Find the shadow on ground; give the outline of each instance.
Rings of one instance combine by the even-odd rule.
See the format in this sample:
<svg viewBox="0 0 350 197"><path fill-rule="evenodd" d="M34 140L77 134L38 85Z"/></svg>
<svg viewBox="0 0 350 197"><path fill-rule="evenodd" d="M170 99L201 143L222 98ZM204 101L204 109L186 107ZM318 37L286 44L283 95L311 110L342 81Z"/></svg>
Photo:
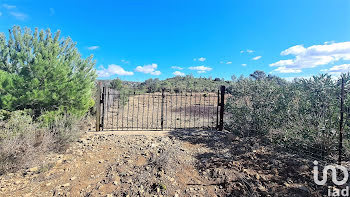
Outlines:
<svg viewBox="0 0 350 197"><path fill-rule="evenodd" d="M169 135L194 145L201 145L201 149L195 157L197 159L196 168L200 174L210 180L218 186L217 191L221 196L320 196L327 195L327 186L319 186L314 183L312 171L313 167L313 160L304 158L300 155L288 153L280 150L274 149L266 140L256 137L240 138L226 132L216 131L203 131L193 130L187 131L181 130L171 131Z"/></svg>

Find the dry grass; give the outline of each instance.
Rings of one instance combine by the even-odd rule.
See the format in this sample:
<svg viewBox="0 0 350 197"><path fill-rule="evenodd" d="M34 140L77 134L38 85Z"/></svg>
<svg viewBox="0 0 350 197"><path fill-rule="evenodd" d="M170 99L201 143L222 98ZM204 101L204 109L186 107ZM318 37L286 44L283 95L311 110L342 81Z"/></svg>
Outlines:
<svg viewBox="0 0 350 197"><path fill-rule="evenodd" d="M49 126L44 126L39 123L41 122L34 122L31 117L22 111L11 112L11 116L7 121L3 121L0 130L0 175L8 172L12 172L22 168L27 168L31 166L36 165L41 161L45 154L50 151L61 151L71 142L77 139L79 134L78 122L76 118L66 115L61 117L57 117Z"/></svg>

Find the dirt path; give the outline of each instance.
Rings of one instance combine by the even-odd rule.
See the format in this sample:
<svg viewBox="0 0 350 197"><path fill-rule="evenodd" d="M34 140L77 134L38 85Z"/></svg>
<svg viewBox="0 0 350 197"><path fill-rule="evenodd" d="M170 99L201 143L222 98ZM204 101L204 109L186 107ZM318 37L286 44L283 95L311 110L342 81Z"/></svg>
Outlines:
<svg viewBox="0 0 350 197"><path fill-rule="evenodd" d="M311 183L311 161L301 160L294 155L280 154L258 144L255 140L232 138L227 139L227 134L213 131L179 131L153 132L122 132L90 133L85 135L68 149L65 154L48 155L44 165L0 177L0 196L154 196L269 196L293 195L298 196L317 196L325 190L316 187Z"/></svg>

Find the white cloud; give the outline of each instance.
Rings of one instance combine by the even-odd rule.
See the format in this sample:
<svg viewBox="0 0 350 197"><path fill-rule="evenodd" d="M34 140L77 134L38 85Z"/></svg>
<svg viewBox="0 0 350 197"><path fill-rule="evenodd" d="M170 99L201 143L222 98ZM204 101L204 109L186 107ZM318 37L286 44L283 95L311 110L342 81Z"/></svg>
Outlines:
<svg viewBox="0 0 350 197"><path fill-rule="evenodd" d="M301 45L297 45L292 47L291 47L281 52L281 55L288 55L293 54L291 55L296 55L304 53L306 49Z"/></svg>
<svg viewBox="0 0 350 197"><path fill-rule="evenodd" d="M246 53L244 52L249 53L253 53L254 51L255 50L248 49L246 50L241 50L240 53Z"/></svg>
<svg viewBox="0 0 350 197"><path fill-rule="evenodd" d="M10 14L16 18L16 19L24 21L22 20L25 20L28 16L26 14L19 12L10 12Z"/></svg>
<svg viewBox="0 0 350 197"><path fill-rule="evenodd" d="M277 62L270 64L271 67L277 66L281 66L292 65L293 64L293 60L289 59L291 60L281 60Z"/></svg>
<svg viewBox="0 0 350 197"><path fill-rule="evenodd" d="M277 69L273 70L274 72L285 73L298 73L302 72L301 69L293 68L288 68L284 66L280 66L282 67L278 67Z"/></svg>
<svg viewBox="0 0 350 197"><path fill-rule="evenodd" d="M257 60L261 59L262 56L257 56L253 58L251 59L253 60Z"/></svg>
<svg viewBox="0 0 350 197"><path fill-rule="evenodd" d="M194 67L189 67L190 70L196 70L198 74L199 73L204 73L208 71L211 71L212 69L213 68L202 66L198 66Z"/></svg>
<svg viewBox="0 0 350 197"><path fill-rule="evenodd" d="M99 48L99 46L92 46L88 47L88 50L95 50Z"/></svg>
<svg viewBox="0 0 350 197"><path fill-rule="evenodd" d="M232 64L232 62L230 61L220 61L220 64Z"/></svg>
<svg viewBox="0 0 350 197"><path fill-rule="evenodd" d="M177 70L183 70L183 68L181 67L176 66L172 66L171 68Z"/></svg>
<svg viewBox="0 0 350 197"><path fill-rule="evenodd" d="M179 71L175 71L174 73L173 71L173 75L178 76L185 76L185 73Z"/></svg>
<svg viewBox="0 0 350 197"><path fill-rule="evenodd" d="M153 62L153 64L141 66L137 66L135 70L137 72L141 72L147 74L156 75L160 75L161 73L161 72L156 70L157 68L157 64L154 64Z"/></svg>
<svg viewBox="0 0 350 197"><path fill-rule="evenodd" d="M3 4L2 6L6 9L11 10L9 9L14 9L17 7L15 5Z"/></svg>
<svg viewBox="0 0 350 197"><path fill-rule="evenodd" d="M337 65L332 67L328 69L324 69L320 71L324 72L328 72L338 74L345 73L350 71L350 64L344 64L340 65Z"/></svg>
<svg viewBox="0 0 350 197"><path fill-rule="evenodd" d="M192 60L197 61L197 60L203 62L207 59L203 57L199 57L201 58L195 58Z"/></svg>
<svg viewBox="0 0 350 197"><path fill-rule="evenodd" d="M161 72L159 71L155 71L150 73L152 75L157 75L155 76L161 75Z"/></svg>
<svg viewBox="0 0 350 197"><path fill-rule="evenodd" d="M281 52L281 55L294 55L295 57L294 59L280 60L274 63L270 64L270 66L275 67L284 67L287 69L301 70L305 68L313 68L318 66L325 65L341 60L350 60L350 42L346 42L336 43L328 42L322 45L314 45L306 48L302 45L297 45L289 48Z"/></svg>
<svg viewBox="0 0 350 197"><path fill-rule="evenodd" d="M102 70L97 70L97 73L99 77L108 77L116 74L122 76L129 76L134 74L134 73L129 71L125 71L121 66L113 64L110 64L106 70L103 66L101 69Z"/></svg>
<svg viewBox="0 0 350 197"><path fill-rule="evenodd" d="M247 64L240 64L243 66L247 66Z"/></svg>

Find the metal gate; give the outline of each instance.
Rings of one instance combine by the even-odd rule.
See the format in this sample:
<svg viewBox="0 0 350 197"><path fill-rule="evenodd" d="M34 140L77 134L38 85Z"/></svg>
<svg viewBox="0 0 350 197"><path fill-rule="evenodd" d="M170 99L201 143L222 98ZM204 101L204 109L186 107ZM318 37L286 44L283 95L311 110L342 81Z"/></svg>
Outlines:
<svg viewBox="0 0 350 197"><path fill-rule="evenodd" d="M96 103L97 114L96 119L96 131L117 130L161 130L184 129L223 129L223 124L225 88L223 85L216 93L197 93L193 92L173 93L166 92L163 88L162 92L152 93L140 93L136 91L130 92L119 92L109 88L98 86L98 93L99 97Z"/></svg>

